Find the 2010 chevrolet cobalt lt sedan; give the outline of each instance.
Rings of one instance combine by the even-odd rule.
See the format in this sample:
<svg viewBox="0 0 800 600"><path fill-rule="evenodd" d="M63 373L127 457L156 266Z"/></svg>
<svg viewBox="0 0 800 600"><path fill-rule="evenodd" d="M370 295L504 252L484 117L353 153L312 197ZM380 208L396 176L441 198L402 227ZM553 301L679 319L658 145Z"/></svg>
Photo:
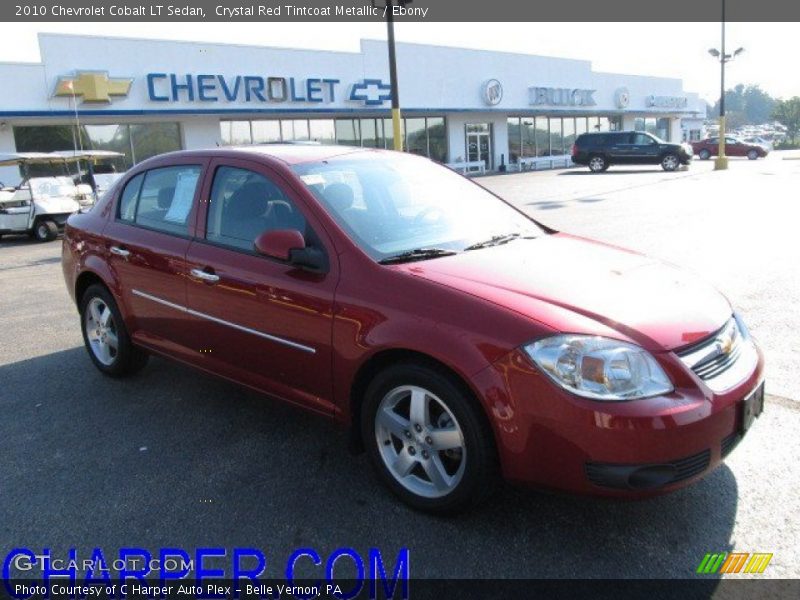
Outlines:
<svg viewBox="0 0 800 600"><path fill-rule="evenodd" d="M163 355L329 417L351 429L355 448L365 448L380 478L397 495L416 508L440 512L457 510L488 496L498 478L575 492L622 496L644 496L676 489L713 470L744 434L763 407L763 358L744 324L722 295L690 274L637 253L552 230L540 224L475 183L423 158L398 153L327 146L278 145L171 153L145 161L130 171L91 211L70 217L63 244L63 273L77 306L88 355L101 372L118 378L143 368L150 353Z"/></svg>

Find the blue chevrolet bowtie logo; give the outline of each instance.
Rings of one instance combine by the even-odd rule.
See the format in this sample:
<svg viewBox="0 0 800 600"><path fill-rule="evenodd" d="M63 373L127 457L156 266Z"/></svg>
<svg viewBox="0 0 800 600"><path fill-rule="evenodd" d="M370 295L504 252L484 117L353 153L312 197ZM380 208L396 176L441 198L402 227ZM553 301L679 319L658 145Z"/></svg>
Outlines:
<svg viewBox="0 0 800 600"><path fill-rule="evenodd" d="M386 101L391 100L391 84L385 84L379 79L364 79L363 82L354 84L351 91L350 100L355 101L363 101L365 105L371 106L376 105L381 105Z"/></svg>

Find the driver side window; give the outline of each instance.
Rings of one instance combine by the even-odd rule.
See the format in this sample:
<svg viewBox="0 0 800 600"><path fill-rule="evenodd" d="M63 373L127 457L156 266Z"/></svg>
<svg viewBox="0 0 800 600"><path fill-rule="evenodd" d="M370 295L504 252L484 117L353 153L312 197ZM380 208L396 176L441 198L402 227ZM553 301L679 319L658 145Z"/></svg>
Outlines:
<svg viewBox="0 0 800 600"><path fill-rule="evenodd" d="M216 171L212 186L206 231L206 240L224 246L253 252L255 239L266 230L293 229L305 234L306 226L305 218L293 202L284 194L282 190L266 177L253 171L235 167L221 166Z"/></svg>
<svg viewBox="0 0 800 600"><path fill-rule="evenodd" d="M643 133L635 134L633 143L636 145L649 145L654 143L654 140L649 136Z"/></svg>

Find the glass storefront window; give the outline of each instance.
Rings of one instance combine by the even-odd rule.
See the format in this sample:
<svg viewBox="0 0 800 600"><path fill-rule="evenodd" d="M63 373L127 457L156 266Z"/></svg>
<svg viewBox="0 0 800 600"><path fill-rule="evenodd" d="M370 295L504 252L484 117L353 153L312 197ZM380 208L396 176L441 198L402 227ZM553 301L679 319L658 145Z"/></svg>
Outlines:
<svg viewBox="0 0 800 600"><path fill-rule="evenodd" d="M369 119L361 119L360 124L362 140L362 146L373 148L382 148L383 144L382 135L380 135L377 128L382 124L381 120L371 118Z"/></svg>
<svg viewBox="0 0 800 600"><path fill-rule="evenodd" d="M15 126L13 132L16 150L20 152L50 152L80 148L98 150L108 150L122 153L124 157L103 163L112 162L117 170L125 170L147 158L166 152L180 150L182 146L180 125L176 122L150 122L129 124L92 124L82 125L79 129L71 125Z"/></svg>
<svg viewBox="0 0 800 600"><path fill-rule="evenodd" d="M153 123L139 123L130 125L130 138L132 145L133 153L132 160L137 163L156 155L182 149L180 125L175 122L155 122Z"/></svg>
<svg viewBox="0 0 800 600"><path fill-rule="evenodd" d="M535 117L535 124L536 156L551 156L550 142L549 125L547 117Z"/></svg>
<svg viewBox="0 0 800 600"><path fill-rule="evenodd" d="M518 158L523 155L522 151L521 118L508 118L507 121L509 157L509 163L513 164L517 162Z"/></svg>
<svg viewBox="0 0 800 600"><path fill-rule="evenodd" d="M319 143L331 144L335 143L335 129L333 119L314 119L309 121L309 131L311 140L321 142Z"/></svg>
<svg viewBox="0 0 800 600"><path fill-rule="evenodd" d="M341 145L360 146L360 140L359 121L356 119L336 119L335 122L336 142Z"/></svg>
<svg viewBox="0 0 800 600"><path fill-rule="evenodd" d="M634 130L637 131L645 131L645 119L643 118L638 118L638 117L634 119Z"/></svg>
<svg viewBox="0 0 800 600"><path fill-rule="evenodd" d="M550 146L551 155L555 156L564 154L563 146L562 127L562 118L550 118Z"/></svg>
<svg viewBox="0 0 800 600"><path fill-rule="evenodd" d="M536 143L534 122L534 118L523 118L521 121L521 136L522 140L521 145L521 156L526 157L536 157Z"/></svg>
<svg viewBox="0 0 800 600"><path fill-rule="evenodd" d="M229 137L226 143L232 145L252 144L251 130L249 121L228 121L229 129Z"/></svg>
<svg viewBox="0 0 800 600"><path fill-rule="evenodd" d="M592 131L597 131L593 126L596 122L596 118L591 118L579 117L575 119L575 136L577 136ZM571 149L571 145L567 147L568 153Z"/></svg>
<svg viewBox="0 0 800 600"><path fill-rule="evenodd" d="M383 119L385 144L385 148L389 149L393 149L394 145L393 122L391 118ZM405 140L405 119L401 119L400 122L401 131L401 135Z"/></svg>
<svg viewBox="0 0 800 600"><path fill-rule="evenodd" d="M432 118L427 118L428 146L429 146L429 157L438 162L443 163L447 161L447 139L445 121L444 117L434 117Z"/></svg>
<svg viewBox="0 0 800 600"><path fill-rule="evenodd" d="M666 141L670 141L670 118L658 118L656 121L655 131L655 135Z"/></svg>
<svg viewBox="0 0 800 600"><path fill-rule="evenodd" d="M379 118L363 118L359 119L295 119L240 121L220 121L220 134L223 145L313 140L321 143L393 149L392 119ZM402 119L401 124L406 150L443 162L447 161L447 136L444 117L440 117L416 118Z"/></svg>
<svg viewBox="0 0 800 600"><path fill-rule="evenodd" d="M258 120L252 122L252 139L253 143L264 143L277 142L281 141L281 137L280 122L273 120Z"/></svg>
<svg viewBox="0 0 800 600"><path fill-rule="evenodd" d="M573 145L577 134L582 132L576 130L576 120L579 124L583 120L585 131L585 119L579 118L575 119L569 118L562 119L563 141L565 153L568 153Z"/></svg>
<svg viewBox="0 0 800 600"><path fill-rule="evenodd" d="M424 156L428 156L426 127L424 118L412 118L410 119L405 119L406 131L406 151L415 154Z"/></svg>

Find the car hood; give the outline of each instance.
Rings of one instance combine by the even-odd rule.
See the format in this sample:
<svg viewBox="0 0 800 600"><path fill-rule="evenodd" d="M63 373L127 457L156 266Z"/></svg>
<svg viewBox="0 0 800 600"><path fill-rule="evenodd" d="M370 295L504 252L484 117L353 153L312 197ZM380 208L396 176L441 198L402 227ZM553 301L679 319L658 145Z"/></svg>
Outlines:
<svg viewBox="0 0 800 600"><path fill-rule="evenodd" d="M465 252L452 256L401 265L401 269L411 274L479 297L524 315L557 331L623 336L653 351L670 350L695 342L720 329L731 315L731 308L724 296L690 272L640 254L604 244L564 234L552 234L529 240L516 240L504 245Z"/></svg>

